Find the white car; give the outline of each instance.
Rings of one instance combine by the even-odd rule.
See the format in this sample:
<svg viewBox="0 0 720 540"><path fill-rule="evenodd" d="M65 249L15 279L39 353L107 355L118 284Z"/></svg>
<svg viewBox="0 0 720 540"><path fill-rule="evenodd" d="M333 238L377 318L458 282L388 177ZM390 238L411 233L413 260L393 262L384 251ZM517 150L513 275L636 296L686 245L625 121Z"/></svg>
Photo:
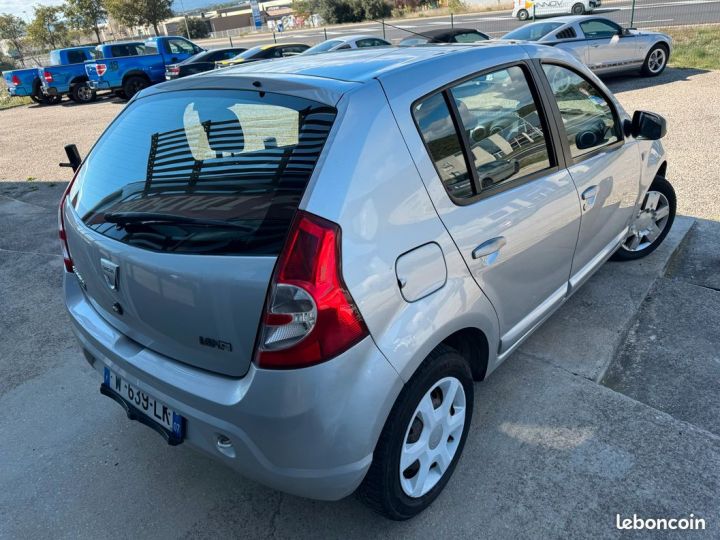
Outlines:
<svg viewBox="0 0 720 540"><path fill-rule="evenodd" d="M326 40L308 49L304 54L309 55L333 51L364 48L391 46L390 42L372 35L348 35Z"/></svg>
<svg viewBox="0 0 720 540"><path fill-rule="evenodd" d="M514 7L512 15L522 21L526 20L533 16L566 15L566 14L581 15L588 13L601 6L601 0L514 0Z"/></svg>

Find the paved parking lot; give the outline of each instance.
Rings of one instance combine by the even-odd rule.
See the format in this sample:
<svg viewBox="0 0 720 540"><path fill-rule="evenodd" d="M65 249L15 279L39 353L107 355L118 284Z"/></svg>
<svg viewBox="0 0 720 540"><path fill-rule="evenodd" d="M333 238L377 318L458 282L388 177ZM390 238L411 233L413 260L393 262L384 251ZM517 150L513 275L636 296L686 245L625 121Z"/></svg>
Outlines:
<svg viewBox="0 0 720 540"><path fill-rule="evenodd" d="M486 381L477 385L473 424L464 454L451 482L428 512L409 522L395 524L373 514L352 497L337 503L315 502L281 494L252 483L186 447L168 448L152 430L128 421L119 406L98 394L99 380L85 362L70 332L60 293L62 263L58 254L55 210L68 173L42 164L63 160L55 142L76 135L84 153L103 125L123 106L109 101L72 109L74 121L59 107L45 110L64 126L40 142L39 109L29 108L0 112L3 126L8 115L27 123L27 150L5 145L8 129L2 129L3 175L16 175L0 184L0 497L0 538L187 537L363 538L374 537L615 537L615 516L686 517L692 513L707 520L706 537L720 537L720 404L720 335L717 331L720 306L720 213L717 200L720 165L713 143L718 107L706 98L716 90L720 73L670 71L652 88L643 80L620 78L609 81L627 107L655 109L670 118L670 174L679 192L681 213L708 219L680 218L664 245L648 259L633 263L608 263L513 356ZM26 175L53 181L26 182Z"/></svg>

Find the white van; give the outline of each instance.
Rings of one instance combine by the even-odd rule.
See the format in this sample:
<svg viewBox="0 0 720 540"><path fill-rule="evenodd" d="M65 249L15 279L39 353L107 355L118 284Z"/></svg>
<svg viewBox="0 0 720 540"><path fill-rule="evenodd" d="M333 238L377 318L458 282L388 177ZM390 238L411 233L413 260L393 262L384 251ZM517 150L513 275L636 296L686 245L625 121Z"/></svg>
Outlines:
<svg viewBox="0 0 720 540"><path fill-rule="evenodd" d="M591 12L596 8L600 7L602 0L514 0L514 7L512 16L524 21L534 16L563 15L567 14L580 15Z"/></svg>

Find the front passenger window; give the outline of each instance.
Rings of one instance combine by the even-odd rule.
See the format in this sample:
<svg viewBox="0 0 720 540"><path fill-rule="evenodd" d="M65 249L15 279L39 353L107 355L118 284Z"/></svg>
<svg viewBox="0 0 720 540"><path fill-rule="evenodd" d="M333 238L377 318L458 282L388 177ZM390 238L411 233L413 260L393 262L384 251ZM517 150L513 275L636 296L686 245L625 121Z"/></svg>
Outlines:
<svg viewBox="0 0 720 540"><path fill-rule="evenodd" d="M557 102L568 139L572 157L576 158L603 147L611 145L621 139L620 126L612 106L600 91L590 82L576 73L564 67L544 63L543 68L548 79Z"/></svg>

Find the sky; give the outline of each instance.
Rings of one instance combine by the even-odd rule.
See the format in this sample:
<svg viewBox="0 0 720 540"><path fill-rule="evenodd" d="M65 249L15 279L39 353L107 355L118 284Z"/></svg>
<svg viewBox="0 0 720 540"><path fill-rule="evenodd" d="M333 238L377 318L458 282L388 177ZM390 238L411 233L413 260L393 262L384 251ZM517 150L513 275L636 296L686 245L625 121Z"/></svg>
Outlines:
<svg viewBox="0 0 720 540"><path fill-rule="evenodd" d="M14 15L19 16L28 21L32 18L33 6L38 4L45 5L58 5L64 2L62 0L0 0L0 13L10 13ZM221 0L181 0L186 10L189 10L218 3ZM181 4L180 0L175 0L173 6L174 10L179 11Z"/></svg>

